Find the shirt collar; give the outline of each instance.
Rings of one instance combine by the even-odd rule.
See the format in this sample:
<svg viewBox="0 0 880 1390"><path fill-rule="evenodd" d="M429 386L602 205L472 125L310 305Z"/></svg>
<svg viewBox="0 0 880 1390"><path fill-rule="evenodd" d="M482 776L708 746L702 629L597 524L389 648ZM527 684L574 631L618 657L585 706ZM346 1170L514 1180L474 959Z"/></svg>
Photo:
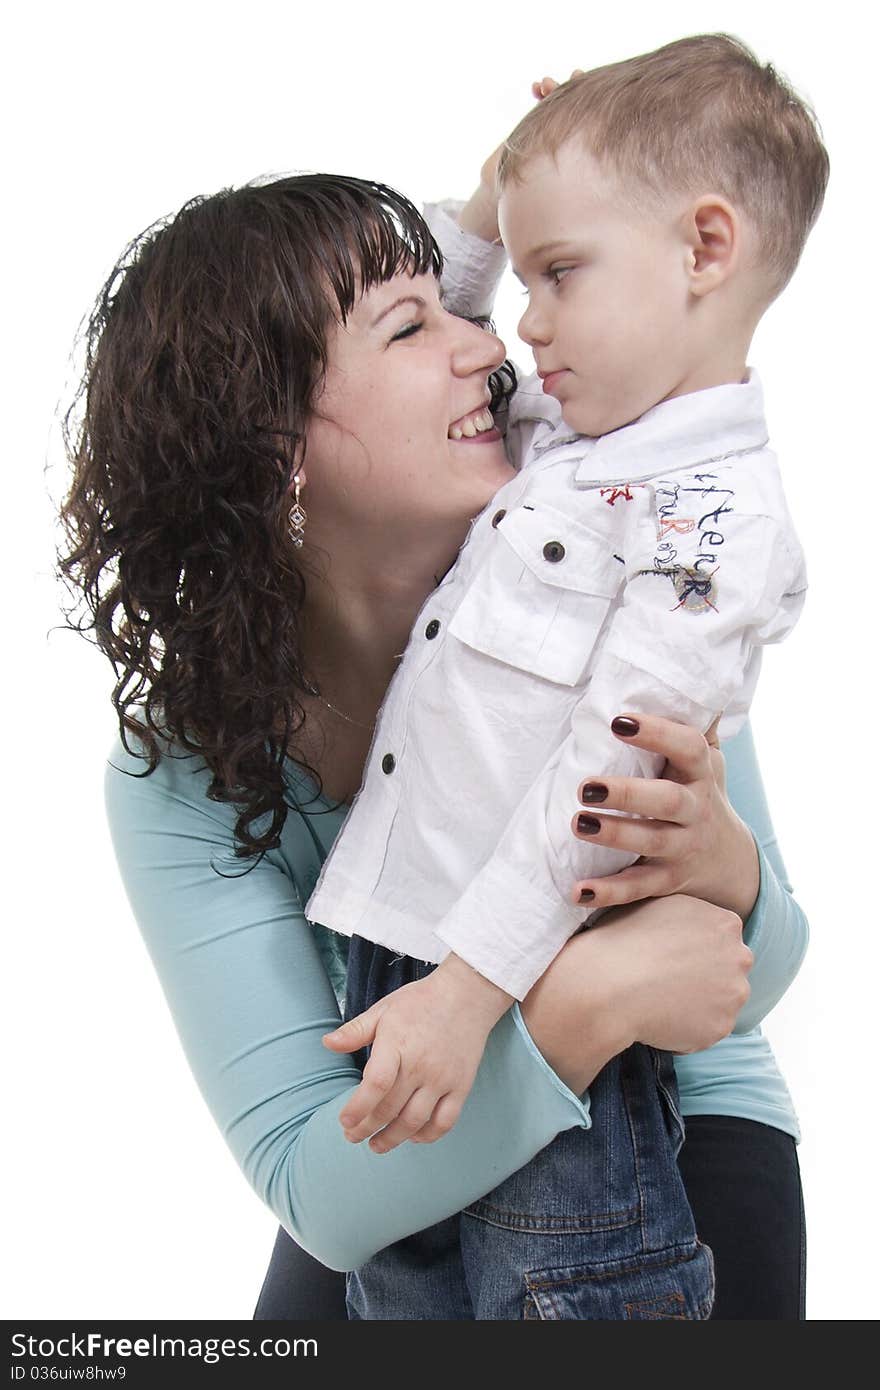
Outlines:
<svg viewBox="0 0 880 1390"><path fill-rule="evenodd" d="M554 460L570 456L580 459L574 480L584 485L617 481L637 481L660 473L717 461L725 457L765 447L768 442L761 385L756 373L750 368L744 382L709 388L661 402L632 423L597 439L573 434L561 418L557 401L542 392L538 378L530 378L516 393L511 404L511 424L524 419L545 421L547 429L536 432L531 452L541 458L549 454Z"/></svg>

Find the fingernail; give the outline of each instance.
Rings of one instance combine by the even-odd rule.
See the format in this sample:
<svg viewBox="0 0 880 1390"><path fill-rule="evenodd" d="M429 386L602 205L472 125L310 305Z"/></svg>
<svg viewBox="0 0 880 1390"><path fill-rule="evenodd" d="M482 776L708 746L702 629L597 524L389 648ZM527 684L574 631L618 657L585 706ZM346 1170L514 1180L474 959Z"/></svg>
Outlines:
<svg viewBox="0 0 880 1390"><path fill-rule="evenodd" d="M583 785L580 798L584 804L590 804L604 802L608 795L608 789L606 785L595 782L588 782Z"/></svg>
<svg viewBox="0 0 880 1390"><path fill-rule="evenodd" d="M617 716L611 722L611 728L614 733L626 737L631 737L639 734L640 724L634 719L623 716Z"/></svg>
<svg viewBox="0 0 880 1390"><path fill-rule="evenodd" d="M577 818L577 828L579 832L586 834L597 834L601 829L601 822L595 817L582 814L579 814Z"/></svg>
<svg viewBox="0 0 880 1390"><path fill-rule="evenodd" d="M584 889L580 891L579 899L579 903L584 904L592 901L595 897L594 891L588 889Z"/></svg>

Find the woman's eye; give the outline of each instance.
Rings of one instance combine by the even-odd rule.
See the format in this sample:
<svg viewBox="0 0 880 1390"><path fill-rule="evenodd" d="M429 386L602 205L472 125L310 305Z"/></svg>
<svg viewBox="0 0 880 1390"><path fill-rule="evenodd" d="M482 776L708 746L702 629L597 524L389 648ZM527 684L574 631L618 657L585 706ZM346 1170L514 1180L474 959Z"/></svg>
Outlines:
<svg viewBox="0 0 880 1390"><path fill-rule="evenodd" d="M393 335L391 342L402 340L413 336L422 330L423 323L410 323Z"/></svg>

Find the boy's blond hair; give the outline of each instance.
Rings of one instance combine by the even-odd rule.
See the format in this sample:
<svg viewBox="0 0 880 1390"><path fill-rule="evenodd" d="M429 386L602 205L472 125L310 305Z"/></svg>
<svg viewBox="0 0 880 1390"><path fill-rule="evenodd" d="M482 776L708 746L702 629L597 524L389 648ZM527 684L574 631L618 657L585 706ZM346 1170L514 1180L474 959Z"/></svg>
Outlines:
<svg viewBox="0 0 880 1390"><path fill-rule="evenodd" d="M723 194L749 221L757 232L760 262L768 277L769 298L779 294L793 273L810 230L822 206L830 166L813 111L769 64L762 66L746 44L726 34L712 34L681 39L648 54L595 69L562 84L523 119L506 141L499 165L499 186L510 180L520 182L529 159L540 153L554 155L566 141L580 139L593 156L628 182L638 204L677 192Z"/></svg>

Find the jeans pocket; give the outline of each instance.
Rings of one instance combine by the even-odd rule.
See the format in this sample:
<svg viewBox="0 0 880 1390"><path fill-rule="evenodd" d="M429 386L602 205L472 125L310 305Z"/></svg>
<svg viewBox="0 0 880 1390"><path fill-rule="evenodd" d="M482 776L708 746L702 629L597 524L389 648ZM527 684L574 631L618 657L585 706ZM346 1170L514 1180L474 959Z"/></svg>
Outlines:
<svg viewBox="0 0 880 1390"><path fill-rule="evenodd" d="M625 1260L596 1264L532 1270L525 1275L524 1320L708 1320L714 1297L714 1269L712 1255L708 1247L697 1241L689 1249L672 1248L647 1255L637 1261Z"/></svg>

